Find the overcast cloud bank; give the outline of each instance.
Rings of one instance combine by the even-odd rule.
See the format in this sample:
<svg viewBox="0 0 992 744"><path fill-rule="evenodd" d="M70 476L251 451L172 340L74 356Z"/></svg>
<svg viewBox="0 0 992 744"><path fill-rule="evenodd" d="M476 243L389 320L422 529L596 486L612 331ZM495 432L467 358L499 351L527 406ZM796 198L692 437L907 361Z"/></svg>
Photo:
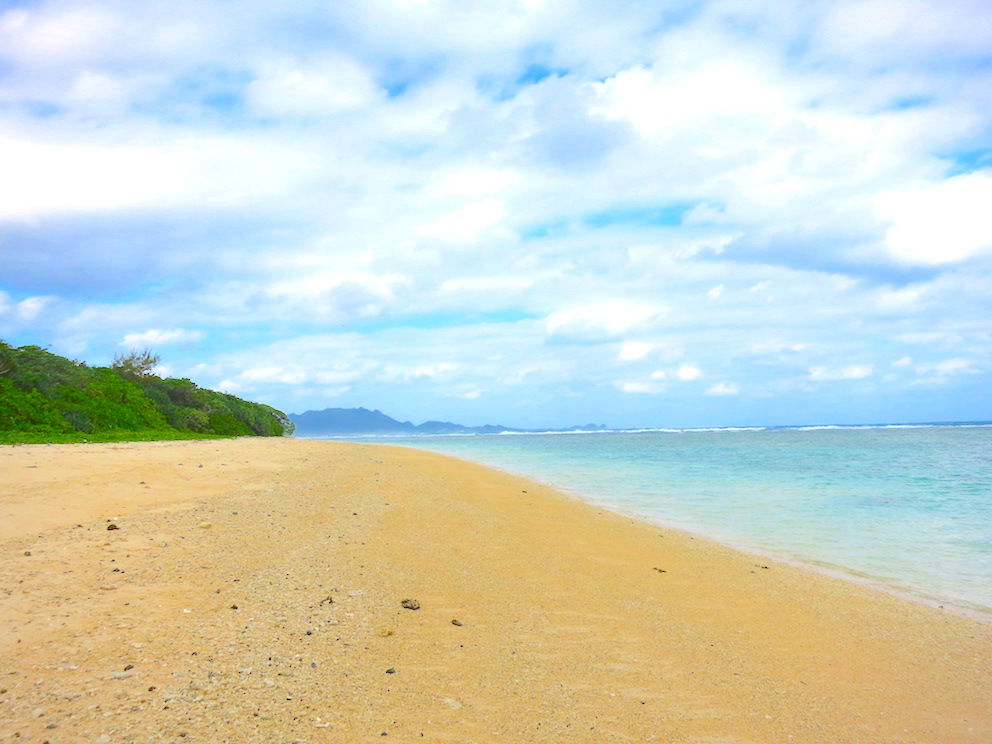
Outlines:
<svg viewBox="0 0 992 744"><path fill-rule="evenodd" d="M618 427L992 419L989 391L992 238L992 6L981 0L879 0L815 2L544 2L537 0L478 2L238 3L143 4L111 0L5 3L0 16L0 338L104 364L125 348L150 346L164 358L164 372L291 411L364 406L416 421L436 418L524 427L565 426L590 419Z"/></svg>

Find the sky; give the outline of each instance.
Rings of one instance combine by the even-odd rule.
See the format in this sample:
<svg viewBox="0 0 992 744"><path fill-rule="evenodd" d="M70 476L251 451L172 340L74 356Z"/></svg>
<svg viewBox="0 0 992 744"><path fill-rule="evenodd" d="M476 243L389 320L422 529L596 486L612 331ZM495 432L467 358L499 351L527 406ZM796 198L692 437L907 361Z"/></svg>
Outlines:
<svg viewBox="0 0 992 744"><path fill-rule="evenodd" d="M538 428L597 423L620 428L992 420L992 5L986 0L612 0L365 0L361 2L230 0L0 0L0 338L103 366L130 349L150 349L163 358L156 371L295 413L332 407L379 409L397 419Z"/></svg>

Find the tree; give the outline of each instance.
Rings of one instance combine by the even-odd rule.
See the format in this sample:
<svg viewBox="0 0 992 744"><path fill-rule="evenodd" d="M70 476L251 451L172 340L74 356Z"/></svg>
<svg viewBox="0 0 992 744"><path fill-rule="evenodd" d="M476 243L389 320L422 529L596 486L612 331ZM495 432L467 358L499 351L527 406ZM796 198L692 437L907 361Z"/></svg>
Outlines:
<svg viewBox="0 0 992 744"><path fill-rule="evenodd" d="M151 371L161 360L160 356L152 353L148 348L141 350L132 349L126 353L116 354L111 367L124 376L139 378L151 375Z"/></svg>

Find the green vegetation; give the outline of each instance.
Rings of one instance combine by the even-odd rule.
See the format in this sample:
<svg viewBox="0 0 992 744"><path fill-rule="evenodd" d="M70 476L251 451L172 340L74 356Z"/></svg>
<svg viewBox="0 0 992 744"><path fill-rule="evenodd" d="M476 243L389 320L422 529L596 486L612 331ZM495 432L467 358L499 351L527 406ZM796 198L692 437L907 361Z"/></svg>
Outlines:
<svg viewBox="0 0 992 744"><path fill-rule="evenodd" d="M118 355L110 368L93 367L52 354L36 346L13 347L0 340L0 444L40 442L127 441L245 436L280 436L292 433L293 425L285 414L266 405L249 402L227 394L201 388L187 379L162 379L150 373L160 358L147 350Z"/></svg>

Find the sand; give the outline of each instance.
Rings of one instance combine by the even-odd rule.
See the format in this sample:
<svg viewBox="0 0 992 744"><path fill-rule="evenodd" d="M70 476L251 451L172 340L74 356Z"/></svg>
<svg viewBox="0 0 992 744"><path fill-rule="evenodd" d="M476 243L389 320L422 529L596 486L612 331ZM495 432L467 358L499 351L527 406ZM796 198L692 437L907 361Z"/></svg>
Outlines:
<svg viewBox="0 0 992 744"><path fill-rule="evenodd" d="M245 439L201 442L0 447L0 741L65 742L614 742L818 744L913 742L992 742L992 625L604 511L527 480L446 457L403 448L283 439Z"/></svg>

